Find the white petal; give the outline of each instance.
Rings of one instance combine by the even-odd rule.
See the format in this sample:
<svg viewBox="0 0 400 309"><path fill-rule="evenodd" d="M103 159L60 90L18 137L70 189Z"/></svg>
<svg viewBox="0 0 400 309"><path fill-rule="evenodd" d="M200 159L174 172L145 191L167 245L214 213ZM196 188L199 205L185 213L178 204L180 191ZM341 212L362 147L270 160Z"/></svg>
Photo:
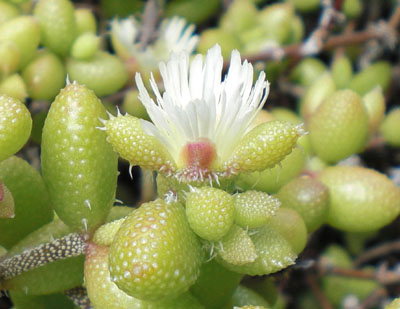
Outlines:
<svg viewBox="0 0 400 309"><path fill-rule="evenodd" d="M216 45L209 50L205 59L201 55L197 55L189 65L189 52L172 53L169 61L160 63L159 67L165 90L163 94L160 93L152 76L150 83L157 100L157 104L150 98L139 75L136 78L141 100L146 108L159 134L158 138L163 139L173 157L177 160L182 147L188 142L193 142L203 138L209 138L216 146L218 156L223 160L230 154L243 135L247 133L250 124L263 105L268 95L269 86L265 79L265 73L261 73L253 87L253 66L246 61L242 62L238 51L232 51L230 67L224 81L221 81L223 62L220 46ZM154 127L146 125L148 129L155 137ZM176 29L182 29L182 24L176 23Z"/></svg>

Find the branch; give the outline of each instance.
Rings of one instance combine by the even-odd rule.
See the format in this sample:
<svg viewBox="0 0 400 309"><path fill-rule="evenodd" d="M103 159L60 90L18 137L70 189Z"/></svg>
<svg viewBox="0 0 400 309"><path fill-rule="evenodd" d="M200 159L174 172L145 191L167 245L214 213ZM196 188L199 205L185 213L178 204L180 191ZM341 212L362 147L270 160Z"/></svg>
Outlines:
<svg viewBox="0 0 400 309"><path fill-rule="evenodd" d="M320 288L316 281L315 277L311 275L308 275L306 278L308 284L318 300L320 304L322 309L333 309L333 306L326 297Z"/></svg>
<svg viewBox="0 0 400 309"><path fill-rule="evenodd" d="M400 239L395 241L379 245L373 248L366 251L359 256L355 259L354 264L356 266L363 264L368 261L387 255L395 251L400 251Z"/></svg>
<svg viewBox="0 0 400 309"><path fill-rule="evenodd" d="M151 40L154 35L156 31L156 27L160 16L160 10L156 1L154 0L148 0L146 3L143 15L142 22L142 26L140 30L140 34L139 41L142 49L144 50L145 48Z"/></svg>
<svg viewBox="0 0 400 309"><path fill-rule="evenodd" d="M337 267L329 265L324 265L323 263L319 263L318 267L322 275L328 274L341 276L361 279L374 280L384 285L389 285L393 284L400 283L400 273L393 271L388 270L386 266L382 265L379 269L375 271L367 270L353 269Z"/></svg>
<svg viewBox="0 0 400 309"><path fill-rule="evenodd" d="M332 27L337 20L344 20L344 16L340 12L336 10L334 5L331 0L321 0L322 7L323 7L318 26L311 34L301 45L299 49L301 56L313 55L318 54L322 49Z"/></svg>
<svg viewBox="0 0 400 309"><path fill-rule="evenodd" d="M39 246L33 249L25 251L18 255L6 259L0 263L0 279L9 279L25 272L55 261L81 255L85 253L86 244L83 236L76 233L72 233L54 241Z"/></svg>
<svg viewBox="0 0 400 309"><path fill-rule="evenodd" d="M320 51L325 51L340 47L358 44L366 42L372 39L380 39L386 34L381 31L378 31L374 28L366 30L346 32L342 34L328 37L321 46ZM304 42L297 44L293 44L282 47L277 47L268 49L256 54L251 54L244 57L250 62L253 62L271 60L280 60L286 57L301 57L306 56L302 52ZM400 7L397 7L389 20L386 24L394 32L400 22ZM227 67L229 63L225 63L225 67Z"/></svg>

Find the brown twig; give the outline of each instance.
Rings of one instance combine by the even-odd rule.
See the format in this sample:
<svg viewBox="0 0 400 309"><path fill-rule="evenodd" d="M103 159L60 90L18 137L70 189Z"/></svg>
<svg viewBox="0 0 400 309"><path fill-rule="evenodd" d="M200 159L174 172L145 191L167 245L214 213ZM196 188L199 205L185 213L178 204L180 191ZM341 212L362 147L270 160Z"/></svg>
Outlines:
<svg viewBox="0 0 400 309"><path fill-rule="evenodd" d="M356 24L354 20L350 20L346 25L343 34L346 34L353 33L356 26ZM343 46L339 46L341 47L336 48L334 52L334 59L338 59L338 58L342 57L345 52L345 47Z"/></svg>
<svg viewBox="0 0 400 309"><path fill-rule="evenodd" d="M321 51L325 51L340 47L359 44L366 42L372 39L379 39L383 34L369 29L370 30L345 32L345 33L328 37L321 48ZM304 43L300 43L298 44L293 44L278 48L274 48L255 54L248 55L245 57L248 61L253 62L271 60L280 60L285 57L301 57L301 49ZM396 8L387 24L394 30L400 22L400 8ZM226 67L227 67L229 63L225 63Z"/></svg>
<svg viewBox="0 0 400 309"><path fill-rule="evenodd" d="M332 36L328 38L323 47L322 50L329 50L341 46L345 46L357 44L365 42L371 39L379 38L377 33L369 31L358 31L360 32L355 32ZM254 62L270 60L279 60L280 57L301 57L300 49L302 45L301 43L299 44L294 44L288 45L279 49L275 48L268 50L255 54L244 56L250 62ZM228 62L224 65L228 66Z"/></svg>
<svg viewBox="0 0 400 309"><path fill-rule="evenodd" d="M371 249L364 252L359 256L355 259L354 264L356 266L358 266L366 262L389 254L395 251L400 251L400 239L395 241L379 245Z"/></svg>
<svg viewBox="0 0 400 309"><path fill-rule="evenodd" d="M389 285L393 284L400 283L400 273L388 270L385 265L382 265L377 271L346 268L337 267L329 265L324 265L323 263L319 263L318 268L322 275L326 275L328 274L361 279L374 280L384 285Z"/></svg>
<svg viewBox="0 0 400 309"><path fill-rule="evenodd" d="M312 275L308 275L306 279L308 284L318 300L320 304L322 309L333 309L333 307L320 288L316 281L315 277Z"/></svg>
<svg viewBox="0 0 400 309"><path fill-rule="evenodd" d="M156 31L156 27L160 16L160 9L156 0L148 0L146 3L143 15L142 22L142 28L141 26L139 41L142 48L144 49L151 40Z"/></svg>
<svg viewBox="0 0 400 309"><path fill-rule="evenodd" d="M363 270L347 268L335 267L326 266L328 267L322 267L322 273L325 274L337 275L345 277L349 277L361 279L375 279L376 276L374 272L372 271Z"/></svg>

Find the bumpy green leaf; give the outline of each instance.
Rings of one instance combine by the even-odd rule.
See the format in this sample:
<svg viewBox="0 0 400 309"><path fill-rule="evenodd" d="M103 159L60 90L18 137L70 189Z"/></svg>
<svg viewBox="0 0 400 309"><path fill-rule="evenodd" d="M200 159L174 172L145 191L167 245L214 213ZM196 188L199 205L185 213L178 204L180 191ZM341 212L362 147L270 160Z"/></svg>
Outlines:
<svg viewBox="0 0 400 309"><path fill-rule="evenodd" d="M300 177L293 180L281 188L277 195L282 204L282 207L294 209L302 216L309 232L314 231L324 223L328 211L329 197L328 188L317 180L309 177Z"/></svg>
<svg viewBox="0 0 400 309"><path fill-rule="evenodd" d="M173 202L168 203L159 199L152 202L142 204L140 208L132 212L122 225L114 239L110 249L110 269L111 277L118 287L129 295L144 300L153 300L171 299L186 291L195 281L198 277L202 260L202 252L199 241L187 223L183 205Z"/></svg>
<svg viewBox="0 0 400 309"><path fill-rule="evenodd" d="M39 0L34 10L34 14L39 20L42 39L41 40L44 46L45 46L56 53L62 56L66 56L69 52L72 43L75 38L77 33L74 9L72 3L68 0Z"/></svg>
<svg viewBox="0 0 400 309"><path fill-rule="evenodd" d="M330 195L330 202L328 210L328 223L337 228L351 232L363 232L374 231L386 225L396 218L400 211L400 189L385 175L374 170L361 167L339 166L326 168L317 178L328 187Z"/></svg>
<svg viewBox="0 0 400 309"><path fill-rule="evenodd" d="M67 62L66 69L67 67L67 72L71 80L75 80L93 90L99 96L103 96L111 94L122 88L127 81L128 75L122 62L117 56L101 51L97 51L91 59L87 60L79 60L71 58Z"/></svg>
<svg viewBox="0 0 400 309"><path fill-rule="evenodd" d="M256 249L254 244L249 236L247 231L236 225L234 225L228 233L217 245L217 251L220 257L225 261L231 264L237 265L241 265L249 263L254 262L257 257Z"/></svg>
<svg viewBox="0 0 400 309"><path fill-rule="evenodd" d="M190 226L197 235L204 239L211 241L217 241L227 234L233 223L234 218L233 199L231 195L222 190L209 187L201 187L203 188L195 189L189 193L186 200L186 215Z"/></svg>
<svg viewBox="0 0 400 309"><path fill-rule="evenodd" d="M251 238L256 248L257 257L254 262L241 265L235 265L218 258L218 260L222 265L231 270L239 273L251 275L264 275L279 271L294 263L297 256L293 250L291 244L276 230L267 224L261 228L256 230L251 237Z"/></svg>
<svg viewBox="0 0 400 309"><path fill-rule="evenodd" d="M98 129L101 125L100 118L106 118L106 110L93 92L85 87L75 83L66 86L57 97L50 108L43 130L42 143L42 172L55 209L60 218L68 225L74 229L83 231L92 229L104 222L114 202L117 177L117 156L113 151L111 145L106 142L106 133Z"/></svg>
<svg viewBox="0 0 400 309"><path fill-rule="evenodd" d="M127 309L125 308L138 309L142 308L151 309L184 309L188 308L199 309L203 308L195 298L189 293L184 293L176 298L171 300L155 302L141 300L128 295L123 291L119 289L115 283L111 281L110 273L108 269L108 260L109 248L107 247L90 244L85 263L85 279L88 295L94 308L95 309L107 308L110 309Z"/></svg>
<svg viewBox="0 0 400 309"><path fill-rule="evenodd" d="M0 161L1 161L14 154L26 143L30 135L32 127L32 121L30 113L26 106L16 99L7 95L0 95Z"/></svg>
<svg viewBox="0 0 400 309"><path fill-rule="evenodd" d="M175 169L175 163L171 156L163 145L156 138L145 133L142 126L141 120L128 114L124 116L112 117L106 122L105 126L109 142L113 145L115 151L119 153L121 157L129 161L130 165L140 165L143 169L158 170L163 170L167 172Z"/></svg>
<svg viewBox="0 0 400 309"><path fill-rule="evenodd" d="M65 84L66 74L64 66L60 59L52 53L42 52L30 63L29 63L23 71L22 76L26 84L29 95L32 99L39 100L52 100L58 94L60 90Z"/></svg>
<svg viewBox="0 0 400 309"><path fill-rule="evenodd" d="M16 44L19 50L20 54L20 58L19 69L23 68L34 56L36 51L39 44L40 36L40 31L39 24L35 18L31 16L20 16L0 25L0 41L10 41Z"/></svg>
<svg viewBox="0 0 400 309"><path fill-rule="evenodd" d="M278 199L271 196L266 193L252 190L241 193L234 196L234 213L235 223L245 228L257 228L263 226L271 217L275 215L276 210L280 207L280 202Z"/></svg>
<svg viewBox="0 0 400 309"><path fill-rule="evenodd" d="M28 234L33 231L52 220L53 214L50 204L49 196L42 179L39 173L34 168L21 158L15 157L10 157L0 163L0 179L9 189L13 196L15 204L15 218L4 218L0 219L0 244L7 248L11 247Z"/></svg>
<svg viewBox="0 0 400 309"><path fill-rule="evenodd" d="M320 105L314 114L312 114L308 124L308 128L310 133L310 140L315 153L322 159L328 162L336 162L362 150L367 140L368 134L368 115L361 98L358 94L350 90L342 90L336 92Z"/></svg>
<svg viewBox="0 0 400 309"><path fill-rule="evenodd" d="M297 139L305 133L301 125L293 125L287 122L271 121L257 126L244 136L234 150L232 155L227 161L223 163L223 169L233 173L260 171L274 166L284 159L292 150L296 145Z"/></svg>

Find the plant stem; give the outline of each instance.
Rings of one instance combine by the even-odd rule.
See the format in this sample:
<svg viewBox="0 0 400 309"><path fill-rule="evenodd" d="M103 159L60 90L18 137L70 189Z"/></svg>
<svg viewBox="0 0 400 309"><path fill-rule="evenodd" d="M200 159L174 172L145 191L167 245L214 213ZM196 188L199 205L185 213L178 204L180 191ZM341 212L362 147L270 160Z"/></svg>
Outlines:
<svg viewBox="0 0 400 309"><path fill-rule="evenodd" d="M10 279L22 273L55 261L81 255L85 253L86 244L83 236L77 233L71 233L55 241L43 244L35 248L25 251L18 255L6 259L0 263L0 279Z"/></svg>
<svg viewBox="0 0 400 309"><path fill-rule="evenodd" d="M91 309L93 308L88 297L86 289L82 287L77 287L72 289L64 291L64 294L70 298L74 303L77 306L82 309Z"/></svg>

